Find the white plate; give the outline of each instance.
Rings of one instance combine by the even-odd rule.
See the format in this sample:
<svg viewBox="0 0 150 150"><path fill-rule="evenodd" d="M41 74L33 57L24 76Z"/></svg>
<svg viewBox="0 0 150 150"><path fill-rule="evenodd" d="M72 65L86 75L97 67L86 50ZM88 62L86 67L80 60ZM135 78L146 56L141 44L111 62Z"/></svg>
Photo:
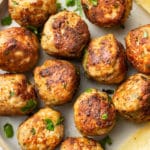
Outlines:
<svg viewBox="0 0 150 150"><path fill-rule="evenodd" d="M128 32L129 31L134 28L138 27L138 26L150 23L150 16L144 10L139 7L134 3L133 8L133 9L129 18L125 24L125 29L117 28L110 29L100 28L92 24L86 19L84 18L87 23L88 24L91 35L91 37L98 37L108 33L113 33L117 38L120 41L124 44L124 38ZM75 127L73 119L73 102L80 93L86 89L91 87L100 89L105 88L115 88L115 86L110 86L99 84L93 81L87 79L84 73L80 62L72 62L74 63L80 67L81 74L81 78L80 87L72 103L66 104L62 106L56 107L56 109L61 111L65 117L65 137L71 136L75 137L76 136L81 136L81 135L77 130ZM124 140L125 140L136 130L143 125L137 125L119 118L114 129L109 134L112 139L113 143L112 145L107 147L107 150L117 150ZM0 117L0 134L2 135L3 139L7 144L10 149L11 150L19 150L20 148L17 141L16 136L16 133L14 136L12 139L9 139L5 138L3 130L3 126L5 123L9 123L13 125L15 131L15 134L17 129L18 125L27 117ZM50 58L50 56L46 55L45 52L41 52L41 56L40 61L38 65L42 64L45 60ZM5 7L2 7L5 9L0 9L0 17L8 15L7 14L7 5L5 1ZM129 67L129 70L128 75L134 72L133 68ZM4 27L0 25L0 30L1 30L10 26ZM11 26L18 26L14 21ZM31 81L32 79L32 75L28 75L28 78L29 76ZM65 0L62 0L63 5ZM96 139L101 139L101 136ZM70 10L75 8L69 8ZM4 71L0 71L1 74Z"/></svg>

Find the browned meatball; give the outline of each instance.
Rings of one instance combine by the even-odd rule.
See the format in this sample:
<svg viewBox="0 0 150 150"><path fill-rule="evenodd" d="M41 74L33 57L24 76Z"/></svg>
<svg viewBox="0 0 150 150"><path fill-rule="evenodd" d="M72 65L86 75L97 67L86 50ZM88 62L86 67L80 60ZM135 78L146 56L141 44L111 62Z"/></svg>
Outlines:
<svg viewBox="0 0 150 150"><path fill-rule="evenodd" d="M36 68L34 72L34 78L36 86L39 92L39 95L46 105L58 105L63 104L71 100L79 84L79 78L78 73L74 65L67 61L59 60L48 60L41 66Z"/></svg>
<svg viewBox="0 0 150 150"><path fill-rule="evenodd" d="M43 25L50 15L56 13L56 0L9 0L9 12L12 18L13 19L19 24L22 26L27 26L31 25L37 27L39 27Z"/></svg>
<svg viewBox="0 0 150 150"><path fill-rule="evenodd" d="M10 28L0 31L0 68L7 71L12 72L23 72L28 71L34 67L37 62L38 58L38 55L39 45L37 37L31 32L21 27L14 27Z"/></svg>
<svg viewBox="0 0 150 150"><path fill-rule="evenodd" d="M69 137L71 138L67 138L64 142L62 142L60 150L103 150L103 149L99 143L91 139L89 139L82 137L77 138Z"/></svg>
<svg viewBox="0 0 150 150"><path fill-rule="evenodd" d="M110 100L111 99L106 93L98 91L99 90L93 89L89 89L82 93L76 101L74 105L74 118L76 126L81 133L85 136L89 136L102 135L108 133L114 127L115 123L116 112L114 107Z"/></svg>
<svg viewBox="0 0 150 150"><path fill-rule="evenodd" d="M0 115L4 116L9 115L22 115L27 114L33 111L37 104L35 91L32 85L28 83L27 79L26 78L23 74L1 74L0 77Z"/></svg>
<svg viewBox="0 0 150 150"><path fill-rule="evenodd" d="M54 150L56 146L60 143L63 137L64 133L63 117L61 116L60 112L58 112L52 109L48 108L44 108L42 109L41 109L36 113L28 119L21 124L18 129L17 135L18 141L20 145L22 150Z"/></svg>
<svg viewBox="0 0 150 150"><path fill-rule="evenodd" d="M44 26L44 28L41 41L42 48L49 54L55 56L57 56L69 58L77 58L81 56L82 52L82 50L85 46L89 40L90 36L87 25L86 24L81 18L81 17L74 12L64 11L62 11L55 15L51 16Z"/></svg>
<svg viewBox="0 0 150 150"><path fill-rule="evenodd" d="M137 70L142 73L149 74L150 74L150 23L149 25L145 25L135 29L131 30L128 34L126 38L127 55L128 59Z"/></svg>
<svg viewBox="0 0 150 150"><path fill-rule="evenodd" d="M119 87L115 93L113 97L113 102L117 111L123 116L128 119L136 122L140 122L149 121L150 119L150 76L138 73L138 74L133 75L130 77L121 85Z"/></svg>
<svg viewBox="0 0 150 150"><path fill-rule="evenodd" d="M83 61L83 66L85 71L89 77L101 83L110 84L115 84L119 83L124 80L127 71L126 58L124 50L124 48L120 42L119 43L112 33L98 38L93 39L89 44L89 45L85 53Z"/></svg>
<svg viewBox="0 0 150 150"><path fill-rule="evenodd" d="M85 14L90 21L95 24L99 26L108 27L109 27L122 24L125 22L129 15L132 7L132 0L90 0L81 0L82 4Z"/></svg>

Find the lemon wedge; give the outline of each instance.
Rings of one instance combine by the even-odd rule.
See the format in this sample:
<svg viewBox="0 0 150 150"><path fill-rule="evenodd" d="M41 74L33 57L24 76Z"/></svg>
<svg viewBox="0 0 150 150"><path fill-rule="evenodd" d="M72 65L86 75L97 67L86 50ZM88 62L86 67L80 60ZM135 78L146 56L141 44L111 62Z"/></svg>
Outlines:
<svg viewBox="0 0 150 150"><path fill-rule="evenodd" d="M135 0L135 1L139 6L143 7L146 11L150 13L150 0Z"/></svg>

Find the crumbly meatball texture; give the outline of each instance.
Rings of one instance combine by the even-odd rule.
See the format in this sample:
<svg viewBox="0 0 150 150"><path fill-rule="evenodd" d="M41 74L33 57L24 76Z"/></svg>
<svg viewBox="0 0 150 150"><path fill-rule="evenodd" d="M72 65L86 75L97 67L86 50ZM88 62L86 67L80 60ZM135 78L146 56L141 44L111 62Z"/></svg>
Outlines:
<svg viewBox="0 0 150 150"><path fill-rule="evenodd" d="M124 79L126 76L127 69L125 51L124 53L124 48L120 42L118 42L114 36L115 35L109 34L98 38L93 39L89 44L85 53L83 61L83 67L87 75L91 78L101 83L110 84L117 84L124 80Z"/></svg>
<svg viewBox="0 0 150 150"><path fill-rule="evenodd" d="M84 21L82 20L80 16L73 12L66 11L62 11L55 15L51 16L44 26L44 28L41 41L42 48L49 54L55 56L70 58L76 58L81 57L82 51L82 50L86 45L90 38L90 34L88 28L88 27Z"/></svg>
<svg viewBox="0 0 150 150"><path fill-rule="evenodd" d="M22 150L54 150L56 146L60 143L63 137L64 133L64 127L62 123L61 121L60 123L61 118L61 114L58 112L49 108L45 108L41 109L31 117L25 121L19 126L17 134L18 141L20 145Z"/></svg>
<svg viewBox="0 0 150 150"><path fill-rule="evenodd" d="M125 22L129 15L132 7L132 0L99 0L95 1L85 0L81 0L83 9L87 18L93 23L99 26L105 27L109 27L122 24Z"/></svg>
<svg viewBox="0 0 150 150"><path fill-rule="evenodd" d="M137 122L149 121L150 119L150 101L149 103L150 95L150 76L138 73L138 74L133 75L126 80L116 91L113 97L113 102L117 111L124 117L132 121Z"/></svg>
<svg viewBox="0 0 150 150"><path fill-rule="evenodd" d="M9 12L12 18L13 19L19 24L22 26L27 26L31 25L35 27L41 27L45 22L48 18L49 16L55 13L56 13L56 0L9 0Z"/></svg>
<svg viewBox="0 0 150 150"><path fill-rule="evenodd" d="M98 91L99 90L93 89L89 89L82 94L79 97L76 101L74 105L74 118L76 126L81 133L85 136L91 136L107 134L110 130L114 127L115 123L116 112L114 107L110 100L110 98L106 93Z"/></svg>
<svg viewBox="0 0 150 150"><path fill-rule="evenodd" d="M150 74L150 42L150 24L148 24L135 29L131 30L126 37L126 45L127 49L126 50L128 59L131 63L139 72L147 74Z"/></svg>
<svg viewBox="0 0 150 150"><path fill-rule="evenodd" d="M39 44L37 37L31 32L21 27L13 27L0 31L0 68L7 71L12 72L24 72L28 71L34 67L37 62L38 58Z"/></svg>
<svg viewBox="0 0 150 150"><path fill-rule="evenodd" d="M99 143L91 139L88 139L83 137L77 138L70 137L66 139L61 145L61 146L60 150L103 150L103 149Z"/></svg>
<svg viewBox="0 0 150 150"><path fill-rule="evenodd" d="M28 83L26 77L22 74L1 74L0 77L0 114L1 116L16 115L22 115L27 114L33 111L37 104L35 91L32 85Z"/></svg>
<svg viewBox="0 0 150 150"><path fill-rule="evenodd" d="M36 68L34 72L34 78L37 89L39 91L39 95L46 105L58 105L63 104L71 100L78 86L79 82L79 76L77 71L74 65L67 61L62 60L58 60L54 59L56 60L48 60L41 66Z"/></svg>

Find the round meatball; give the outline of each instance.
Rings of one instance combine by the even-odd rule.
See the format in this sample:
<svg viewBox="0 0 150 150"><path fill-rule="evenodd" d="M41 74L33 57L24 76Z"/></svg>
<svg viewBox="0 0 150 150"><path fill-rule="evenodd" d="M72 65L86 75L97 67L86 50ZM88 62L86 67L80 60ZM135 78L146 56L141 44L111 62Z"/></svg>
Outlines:
<svg viewBox="0 0 150 150"><path fill-rule="evenodd" d="M147 74L150 74L150 42L150 24L148 25L142 26L133 30L131 30L128 34L126 38L126 43L127 51L126 49L128 59L131 63L139 72Z"/></svg>
<svg viewBox="0 0 150 150"><path fill-rule="evenodd" d="M78 138L74 138L70 137L71 138L67 138L61 145L61 146L60 150L103 150L103 149L99 143L91 139L89 139L82 137Z"/></svg>
<svg viewBox="0 0 150 150"><path fill-rule="evenodd" d="M0 68L7 71L12 72L24 72L28 71L34 67L38 59L38 55L39 45L37 37L31 32L21 27L13 27L11 28L10 28L0 31Z"/></svg>
<svg viewBox="0 0 150 150"><path fill-rule="evenodd" d="M84 11L87 18L93 23L99 26L105 27L109 27L117 25L124 24L124 23L128 17L130 13L132 6L132 0L98 0L94 1L86 0L81 0L83 8Z"/></svg>
<svg viewBox="0 0 150 150"><path fill-rule="evenodd" d="M93 136L106 134L114 127L115 123L116 112L114 107L112 103L111 104L111 99L106 93L98 91L99 90L93 89L87 89L84 93L79 96L74 105L74 118L76 126L81 133L85 136Z"/></svg>
<svg viewBox="0 0 150 150"><path fill-rule="evenodd" d="M36 68L34 72L34 78L37 89L39 91L39 95L46 105L50 106L53 105L58 105L63 104L71 100L78 86L79 80L78 72L77 71L74 65L67 61L59 60L48 60L41 66Z"/></svg>
<svg viewBox="0 0 150 150"><path fill-rule="evenodd" d="M20 145L22 150L54 150L56 146L60 143L63 137L64 133L64 127L62 123L63 122L63 118L60 113L52 109L48 108L44 108L42 109L41 109L31 117L25 121L19 126L17 134L18 141Z"/></svg>
<svg viewBox="0 0 150 150"><path fill-rule="evenodd" d="M86 24L81 18L80 16L73 12L66 11L62 11L55 15L50 17L48 21L46 23L44 27L44 28L41 41L42 48L49 54L55 56L70 58L78 58L81 56L82 52L82 50L85 46L89 40L90 36L89 29L88 31L88 27Z"/></svg>
<svg viewBox="0 0 150 150"><path fill-rule="evenodd" d="M150 76L138 73L138 74L133 75L126 80L116 91L113 97L113 102L117 111L124 117L130 120L137 122L149 121L150 119Z"/></svg>
<svg viewBox="0 0 150 150"><path fill-rule="evenodd" d="M50 15L56 13L56 0L9 0L9 6L8 4L9 10L9 12L12 18L13 19L19 24L22 26L28 26L41 27L43 25Z"/></svg>
<svg viewBox="0 0 150 150"><path fill-rule="evenodd" d="M27 79L26 78L23 74L1 74L0 77L0 114L1 116L16 115L21 115L28 114L33 111L37 104L35 91L32 85L28 83Z"/></svg>
<svg viewBox="0 0 150 150"><path fill-rule="evenodd" d="M108 35L93 39L89 44L89 45L85 53L83 61L83 67L87 75L91 78L101 83L110 84L115 84L119 83L124 80L127 71L126 58L124 50L124 48L120 42L118 42L114 36L115 35L109 34Z"/></svg>

